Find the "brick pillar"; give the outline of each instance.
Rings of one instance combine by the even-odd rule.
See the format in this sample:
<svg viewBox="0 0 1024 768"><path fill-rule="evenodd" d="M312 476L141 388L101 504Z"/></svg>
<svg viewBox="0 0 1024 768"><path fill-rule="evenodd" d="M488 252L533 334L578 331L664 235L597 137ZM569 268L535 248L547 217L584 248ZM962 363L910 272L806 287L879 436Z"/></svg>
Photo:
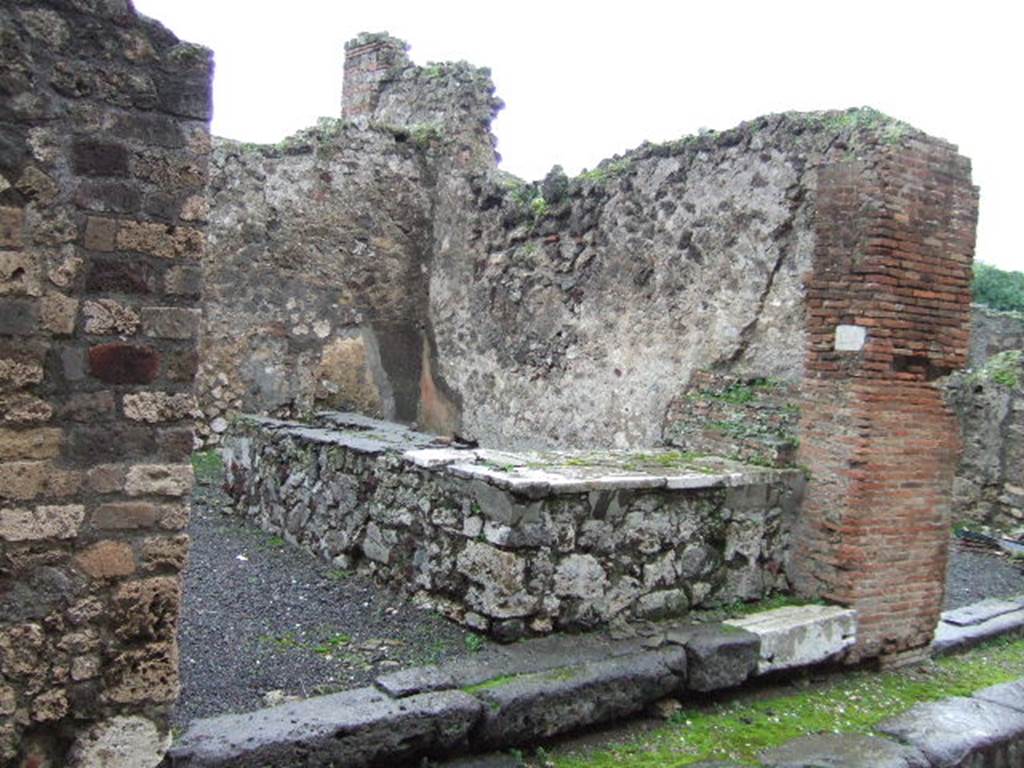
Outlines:
<svg viewBox="0 0 1024 768"><path fill-rule="evenodd" d="M970 182L970 163L945 142L916 136L891 145L881 141L862 149L857 159L826 166L819 170L815 227L816 245L813 268L805 279L809 347L803 385L800 459L811 471L794 566L798 586L804 593L824 596L859 610L859 633L854 659L899 654L928 646L942 606L949 534L949 509L959 447L957 424L934 380L966 363L969 336L971 268L977 211L977 191Z"/></svg>
<svg viewBox="0 0 1024 768"><path fill-rule="evenodd" d="M346 43L342 100L342 119L353 120L362 117L369 118L375 110L381 89L394 72L412 64L406 54L407 44L384 33L364 33Z"/></svg>
<svg viewBox="0 0 1024 768"><path fill-rule="evenodd" d="M138 17L125 2L70 2L0 3L2 94L0 105L0 766L155 766L169 738L168 714L178 694L177 624L192 472L190 463L199 311L197 281L204 242L205 192L209 138L211 53L178 40L158 23Z"/></svg>

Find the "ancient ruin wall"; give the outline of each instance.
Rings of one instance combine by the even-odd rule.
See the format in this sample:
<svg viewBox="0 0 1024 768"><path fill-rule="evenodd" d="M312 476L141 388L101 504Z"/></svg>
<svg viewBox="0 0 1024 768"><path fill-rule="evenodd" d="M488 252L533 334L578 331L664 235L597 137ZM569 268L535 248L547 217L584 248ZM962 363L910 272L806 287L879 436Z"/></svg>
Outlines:
<svg viewBox="0 0 1024 768"><path fill-rule="evenodd" d="M992 357L1002 352L1017 350L1024 350L1024 315L1019 313L998 311L982 305L972 305L971 335L968 366L973 369L980 369Z"/></svg>
<svg viewBox="0 0 1024 768"><path fill-rule="evenodd" d="M138 17L126 1L52 1L0 6L0 763L28 766L155 766L168 739L167 711L178 694L176 628L179 606L179 573L186 555L187 496L191 488L192 394L199 312L196 307L209 136L211 55L207 50L179 41L158 23Z"/></svg>

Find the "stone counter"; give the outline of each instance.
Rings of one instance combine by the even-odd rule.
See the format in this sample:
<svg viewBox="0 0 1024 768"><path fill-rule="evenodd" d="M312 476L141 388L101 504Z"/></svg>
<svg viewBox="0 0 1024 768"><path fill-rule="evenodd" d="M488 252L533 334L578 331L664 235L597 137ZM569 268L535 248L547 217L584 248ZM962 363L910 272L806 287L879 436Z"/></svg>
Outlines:
<svg viewBox="0 0 1024 768"><path fill-rule="evenodd" d="M789 535L804 483L801 473L745 465L726 459L672 450L507 452L460 445L354 414L323 413L307 424L251 417L239 420L226 443L227 484L236 513L346 569L361 567L459 622L503 640L560 629L579 629L605 624L617 618L658 618L742 600L755 600L788 588Z"/></svg>

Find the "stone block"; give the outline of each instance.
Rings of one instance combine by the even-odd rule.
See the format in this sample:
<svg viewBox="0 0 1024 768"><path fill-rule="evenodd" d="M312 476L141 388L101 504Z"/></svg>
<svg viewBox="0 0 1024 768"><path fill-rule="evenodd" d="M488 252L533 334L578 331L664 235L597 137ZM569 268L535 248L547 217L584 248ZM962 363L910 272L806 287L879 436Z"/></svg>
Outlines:
<svg viewBox="0 0 1024 768"><path fill-rule="evenodd" d="M128 469L125 482L125 491L128 496L151 495L174 496L184 496L191 492L193 480L193 472L190 464L149 464L132 466Z"/></svg>
<svg viewBox="0 0 1024 768"><path fill-rule="evenodd" d="M128 394L123 397L123 412L127 418L152 424L184 419L195 414L196 410L195 400L191 393L170 393L155 391Z"/></svg>
<svg viewBox="0 0 1024 768"><path fill-rule="evenodd" d="M194 309L171 307L147 307L142 310L142 323L144 333L148 336L159 338L180 339L189 339L195 337L198 332L201 318L201 313L199 309Z"/></svg>
<svg viewBox="0 0 1024 768"><path fill-rule="evenodd" d="M131 502L114 502L101 505L91 512L91 522L94 527L101 530L124 530L145 529L154 527L161 518L161 506L150 502L138 501Z"/></svg>
<svg viewBox="0 0 1024 768"><path fill-rule="evenodd" d="M175 641L153 643L122 652L112 659L106 668L104 676L105 688L101 699L116 704L171 703L178 697L180 690L178 674L178 650Z"/></svg>
<svg viewBox="0 0 1024 768"><path fill-rule="evenodd" d="M1002 614L976 624L960 626L941 621L936 628L931 648L933 653L940 654L972 647L990 638L1024 630L1024 609Z"/></svg>
<svg viewBox="0 0 1024 768"><path fill-rule="evenodd" d="M45 505L33 508L0 508L0 539L13 542L52 539L70 539L76 537L85 515L84 505Z"/></svg>
<svg viewBox="0 0 1024 768"><path fill-rule="evenodd" d="M1024 713L1024 678L1014 681L989 687L973 693L973 698L996 704Z"/></svg>
<svg viewBox="0 0 1024 768"><path fill-rule="evenodd" d="M51 405L42 399L26 393L16 393L8 395L0 395L0 419L12 423L27 423L48 421L53 416L53 409Z"/></svg>
<svg viewBox="0 0 1024 768"><path fill-rule="evenodd" d="M33 334L37 330L39 309L38 302L32 299L16 298L0 298L0 335L24 336Z"/></svg>
<svg viewBox="0 0 1024 768"><path fill-rule="evenodd" d="M136 460L141 456L146 456L148 461L153 461L153 455L159 451L158 437L150 426L124 421L109 421L104 423L69 424L69 433L66 437L64 456L76 462L89 463L113 463L121 461Z"/></svg>
<svg viewBox="0 0 1024 768"><path fill-rule="evenodd" d="M395 700L372 688L362 688L247 713L194 721L169 753L171 764L183 768L210 768L229 764L241 768L256 768L267 765L343 765L347 768L366 768L370 766L415 764L421 756L451 754L466 748L471 730L483 714L480 702L462 691L447 691L421 694Z"/></svg>
<svg viewBox="0 0 1024 768"><path fill-rule="evenodd" d="M875 728L877 732L894 738L921 751L936 766L955 766L971 764L1018 765L1024 758L1024 714L986 701L957 697L919 704L902 714L884 721ZM980 756L988 758L992 763L980 761Z"/></svg>
<svg viewBox="0 0 1024 768"><path fill-rule="evenodd" d="M127 468L120 464L98 464L89 469L86 476L86 487L91 491L101 494L117 493L123 490Z"/></svg>
<svg viewBox="0 0 1024 768"><path fill-rule="evenodd" d="M42 366L34 362L4 358L0 362L0 391L6 391L23 388L42 381L43 375Z"/></svg>
<svg viewBox="0 0 1024 768"><path fill-rule="evenodd" d="M141 196L137 187L130 182L86 181L79 184L74 196L75 205L85 210L103 213L136 213L139 209L141 201Z"/></svg>
<svg viewBox="0 0 1024 768"><path fill-rule="evenodd" d="M0 428L0 460L48 459L56 457L60 452L63 436L62 430L58 428L41 427L28 429L8 429Z"/></svg>
<svg viewBox="0 0 1024 768"><path fill-rule="evenodd" d="M88 352L88 363L90 375L107 383L114 384L144 384L152 382L157 376L160 368L160 353L152 347L143 345L136 345L120 342L113 342L91 347Z"/></svg>
<svg viewBox="0 0 1024 768"><path fill-rule="evenodd" d="M668 630L665 635L670 643L681 645L686 648L688 676L687 687L692 690L705 692L733 687L742 684L757 669L760 641L756 635L741 629L722 625L710 626L683 626Z"/></svg>
<svg viewBox="0 0 1024 768"><path fill-rule="evenodd" d="M449 689L457 687L453 676L435 666L427 666L400 670L375 679L375 686L393 698L403 698L415 694Z"/></svg>
<svg viewBox="0 0 1024 768"><path fill-rule="evenodd" d="M96 543L77 555L73 560L80 571L93 578L100 579L116 578L130 575L135 572L135 557L130 545L120 541L107 540Z"/></svg>
<svg viewBox="0 0 1024 768"><path fill-rule="evenodd" d="M757 635L760 639L760 655L757 674L812 665L836 658L855 643L856 631L856 611L835 606L807 605L787 607L753 614L744 618L724 621L726 625L738 627Z"/></svg>
<svg viewBox="0 0 1024 768"><path fill-rule="evenodd" d="M57 335L70 335L74 332L75 328L79 304L78 300L57 292L49 292L43 298L40 307L40 323L43 328Z"/></svg>
<svg viewBox="0 0 1024 768"><path fill-rule="evenodd" d="M759 761L766 768L932 768L923 754L915 748L898 744L892 741L862 734L821 734L797 738L777 748L767 750L759 755Z"/></svg>
<svg viewBox="0 0 1024 768"><path fill-rule="evenodd" d="M21 249L23 241L22 232L24 220L24 210L20 208L8 207L0 207L0 248L13 249Z"/></svg>
<svg viewBox="0 0 1024 768"><path fill-rule="evenodd" d="M122 222L117 235L117 246L119 250L133 251L165 259L190 258L197 258L201 255L204 244L204 239L201 230L191 227L176 227L160 223L146 222L127 222Z"/></svg>
<svg viewBox="0 0 1024 768"><path fill-rule="evenodd" d="M172 639L176 630L181 598L181 592L178 578L165 576L128 581L118 587L113 596L113 606L111 616L114 633L120 640L128 642L143 642L163 641Z"/></svg>
<svg viewBox="0 0 1024 768"><path fill-rule="evenodd" d="M116 716L91 725L79 733L69 755L69 768L93 768L101 765L105 768L153 768L160 763L171 741L171 733L160 728L152 721L142 716Z"/></svg>
<svg viewBox="0 0 1024 768"><path fill-rule="evenodd" d="M150 537L144 540L140 548L140 560L143 571L150 573L162 571L169 571L179 572L184 569L191 539L185 534Z"/></svg>
<svg viewBox="0 0 1024 768"><path fill-rule="evenodd" d="M4 497L21 501L30 500L43 495L47 487L47 477L51 468L51 463L44 461L7 461L0 463L0 498Z"/></svg>
<svg viewBox="0 0 1024 768"><path fill-rule="evenodd" d="M77 140L72 145L72 169L77 174L87 176L110 177L124 177L128 175L128 151L123 145L91 140Z"/></svg>
<svg viewBox="0 0 1024 768"><path fill-rule="evenodd" d="M164 277L164 292L169 295L191 298L199 298L202 292L202 272L198 267L184 266L177 266L167 270Z"/></svg>
<svg viewBox="0 0 1024 768"><path fill-rule="evenodd" d="M63 419L79 422L86 422L105 421L116 415L114 398L112 393L107 391L72 394L58 406L58 414Z"/></svg>
<svg viewBox="0 0 1024 768"><path fill-rule="evenodd" d="M41 292L41 280L39 260L36 255L25 251L0 251L0 295L25 296L39 296Z"/></svg>
<svg viewBox="0 0 1024 768"><path fill-rule="evenodd" d="M1019 601L994 598L990 598L956 609L945 611L942 615L942 621L959 627L976 626L997 617L1020 610L1024 607Z"/></svg>
<svg viewBox="0 0 1024 768"><path fill-rule="evenodd" d="M140 318L137 310L110 299L101 299L85 302L82 311L84 319L84 328L87 333L99 335L130 335L135 333L140 323Z"/></svg>
<svg viewBox="0 0 1024 768"><path fill-rule="evenodd" d="M116 293L142 295L153 293L156 281L152 268L140 259L125 256L117 258L95 258L91 260L85 278L85 287L88 292L101 293Z"/></svg>
<svg viewBox="0 0 1024 768"><path fill-rule="evenodd" d="M533 742L586 726L626 716L642 710L645 705L669 695L681 686L681 682L659 653L645 653L545 672L523 675L469 689L475 696L488 705L484 712L484 720L477 733L479 741L489 747L501 747Z"/></svg>
<svg viewBox="0 0 1024 768"><path fill-rule="evenodd" d="M84 245L86 249L97 251L106 252L115 250L117 234L120 220L93 216L87 218L84 236Z"/></svg>

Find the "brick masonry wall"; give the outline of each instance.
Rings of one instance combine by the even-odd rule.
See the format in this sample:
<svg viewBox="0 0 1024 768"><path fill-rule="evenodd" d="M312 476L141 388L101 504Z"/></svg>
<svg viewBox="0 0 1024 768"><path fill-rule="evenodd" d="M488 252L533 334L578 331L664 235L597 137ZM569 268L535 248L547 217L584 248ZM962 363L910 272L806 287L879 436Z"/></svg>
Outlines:
<svg viewBox="0 0 1024 768"><path fill-rule="evenodd" d="M179 573L186 556L193 409L199 262L203 249L204 190L209 139L211 53L178 40L158 23L138 17L126 0L52 1L0 6L0 493L0 764L23 766L146 766L158 763L168 735L167 714L178 693L176 630L180 596Z"/></svg>
<svg viewBox="0 0 1024 768"><path fill-rule="evenodd" d="M942 603L952 481L959 451L956 421L934 380L966 364L970 317L970 286L978 191L971 185L969 162L943 141L914 137L889 141L883 136L850 148L850 159L823 167L819 173L814 268L805 278L809 343L802 400L800 460L812 474L803 514L798 583L803 591L823 595L858 609L860 626L855 658L900 653L929 644Z"/></svg>

